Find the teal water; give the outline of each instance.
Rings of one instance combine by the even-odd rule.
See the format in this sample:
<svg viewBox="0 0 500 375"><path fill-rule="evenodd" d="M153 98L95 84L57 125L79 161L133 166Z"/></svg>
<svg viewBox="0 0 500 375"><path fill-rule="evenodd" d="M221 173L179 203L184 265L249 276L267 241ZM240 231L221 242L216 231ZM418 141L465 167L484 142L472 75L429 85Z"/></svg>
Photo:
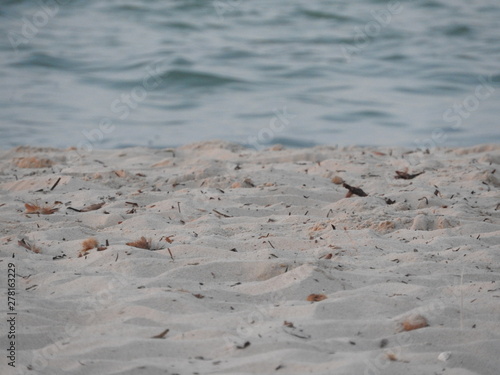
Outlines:
<svg viewBox="0 0 500 375"><path fill-rule="evenodd" d="M192 0L151 1L127 0L65 0L11 1L0 4L0 149L25 144L65 147L72 145L88 149L133 146L164 147L217 138L261 148L270 143L281 143L288 146L306 146L319 144L394 145L424 147L468 145L487 142L500 142L500 2L492 0L412 0L398 2L378 0L220 0L214 1Z"/></svg>

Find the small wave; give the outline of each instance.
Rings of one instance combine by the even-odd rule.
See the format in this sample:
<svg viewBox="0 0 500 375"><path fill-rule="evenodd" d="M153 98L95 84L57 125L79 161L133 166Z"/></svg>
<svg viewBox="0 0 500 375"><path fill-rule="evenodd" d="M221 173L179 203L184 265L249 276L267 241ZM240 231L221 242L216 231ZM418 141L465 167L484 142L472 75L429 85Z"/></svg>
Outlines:
<svg viewBox="0 0 500 375"><path fill-rule="evenodd" d="M109 9L115 13L118 12L129 12L133 14L136 14L140 12L149 12L150 10L146 7L140 4L135 3L137 4L125 4L117 5Z"/></svg>
<svg viewBox="0 0 500 375"><path fill-rule="evenodd" d="M178 90L194 88L212 88L237 83L244 83L243 80L238 79L227 76L201 72L197 72L179 69L171 69L164 72L159 72L158 76L161 80L161 86L157 89L161 90L174 88ZM135 70L134 77L128 78L121 71L113 75L118 78L111 78L110 74L106 74L107 69L101 69L99 74L93 75L88 75L80 78L80 81L87 84L110 88L116 90L130 90L137 86L143 85L143 77L144 73L140 70L136 69L136 64L129 66L130 70Z"/></svg>
<svg viewBox="0 0 500 375"><path fill-rule="evenodd" d="M441 2L432 0L428 0L430 1L425 1L420 4L421 7L428 8L445 8L448 6Z"/></svg>
<svg viewBox="0 0 500 375"><path fill-rule="evenodd" d="M389 113L377 110L361 110L359 111L351 112L350 115L351 116L355 118L363 119L364 118L388 118L392 116Z"/></svg>
<svg viewBox="0 0 500 375"><path fill-rule="evenodd" d="M387 61L400 61L408 59L408 56L400 53L392 53L381 58L384 60Z"/></svg>
<svg viewBox="0 0 500 375"><path fill-rule="evenodd" d="M187 88L214 87L236 83L243 83L244 81L232 77L203 72L198 72L185 70L181 70L173 69L175 70L170 70L160 76L166 81L167 85L178 87Z"/></svg>
<svg viewBox="0 0 500 375"><path fill-rule="evenodd" d="M311 141L288 137L274 137L271 142L268 143L264 143L261 145L268 146L275 144L280 144L286 147L295 148L304 148L313 147L318 145L318 143ZM252 145L248 144L244 144L245 147L252 147Z"/></svg>
<svg viewBox="0 0 500 375"><path fill-rule="evenodd" d="M158 26L163 27L168 29L179 30L200 30L199 26L195 24L190 22L183 21L177 20L179 21L170 21L164 22L158 25Z"/></svg>
<svg viewBox="0 0 500 375"><path fill-rule="evenodd" d="M453 25L445 28L441 31L447 36L451 36L455 37L456 36L463 36L468 35L473 33L473 29L470 27L466 25Z"/></svg>
<svg viewBox="0 0 500 375"><path fill-rule="evenodd" d="M357 122L357 119L349 115L345 114L343 115L325 115L320 117L320 119L326 121L326 122L343 123L348 123Z"/></svg>
<svg viewBox="0 0 500 375"><path fill-rule="evenodd" d="M349 16L343 15L339 13L334 13L326 12L321 10L301 9L299 9L299 14L308 17L306 18L317 19L321 19L332 20L342 22L352 22L353 18Z"/></svg>
<svg viewBox="0 0 500 375"><path fill-rule="evenodd" d="M69 71L81 66L82 65L75 60L72 60L54 56L43 52L33 52L25 58L15 62L10 65L17 67L25 67L29 68L38 67Z"/></svg>

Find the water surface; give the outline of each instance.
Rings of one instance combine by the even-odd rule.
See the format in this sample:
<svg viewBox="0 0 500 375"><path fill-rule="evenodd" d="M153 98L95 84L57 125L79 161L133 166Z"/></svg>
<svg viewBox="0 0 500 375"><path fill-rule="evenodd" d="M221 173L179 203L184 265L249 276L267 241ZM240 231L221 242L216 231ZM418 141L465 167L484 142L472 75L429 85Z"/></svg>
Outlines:
<svg viewBox="0 0 500 375"><path fill-rule="evenodd" d="M218 1L186 0L156 1L124 0L99 1L95 0L7 1L0 8L1 55L0 66L0 148L26 144L66 147L72 145L93 149L136 145L163 147L216 138L262 147L269 143L280 143L290 146L325 144L399 145L424 147L466 145L488 142L500 142L499 112L500 70L500 3L492 0L421 0L390 2L379 0L336 1L330 0L222 0Z"/></svg>

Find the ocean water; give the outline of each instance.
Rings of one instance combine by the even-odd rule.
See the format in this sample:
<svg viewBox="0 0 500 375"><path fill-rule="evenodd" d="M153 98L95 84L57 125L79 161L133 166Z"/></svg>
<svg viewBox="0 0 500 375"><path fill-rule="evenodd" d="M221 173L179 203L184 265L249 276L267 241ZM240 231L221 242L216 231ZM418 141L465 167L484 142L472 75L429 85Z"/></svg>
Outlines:
<svg viewBox="0 0 500 375"><path fill-rule="evenodd" d="M10 0L0 4L0 149L24 144L61 147L76 146L86 149L134 146L167 147L210 139L223 139L262 149L271 143L280 143L290 147L322 144L341 145L396 145L413 147L458 146L500 141L500 1L492 0L204 0L86 0Z"/></svg>

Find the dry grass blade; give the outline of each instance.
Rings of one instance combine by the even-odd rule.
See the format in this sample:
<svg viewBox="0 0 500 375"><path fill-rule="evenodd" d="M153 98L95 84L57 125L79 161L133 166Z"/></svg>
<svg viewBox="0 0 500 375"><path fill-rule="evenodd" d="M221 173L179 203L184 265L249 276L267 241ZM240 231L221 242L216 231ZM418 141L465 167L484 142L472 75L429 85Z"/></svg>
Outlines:
<svg viewBox="0 0 500 375"><path fill-rule="evenodd" d="M146 239L143 235L140 239L135 241L126 243L126 245L138 248L144 249L151 250L152 246L152 239Z"/></svg>
<svg viewBox="0 0 500 375"><path fill-rule="evenodd" d="M30 243L24 239L18 241L18 245L23 247L26 249L38 254L39 253L41 253L41 249L35 245Z"/></svg>
<svg viewBox="0 0 500 375"><path fill-rule="evenodd" d="M47 215L52 214L58 211L60 209L59 208L52 205L41 206L35 203L25 203L25 207L26 209L25 214L42 214Z"/></svg>

